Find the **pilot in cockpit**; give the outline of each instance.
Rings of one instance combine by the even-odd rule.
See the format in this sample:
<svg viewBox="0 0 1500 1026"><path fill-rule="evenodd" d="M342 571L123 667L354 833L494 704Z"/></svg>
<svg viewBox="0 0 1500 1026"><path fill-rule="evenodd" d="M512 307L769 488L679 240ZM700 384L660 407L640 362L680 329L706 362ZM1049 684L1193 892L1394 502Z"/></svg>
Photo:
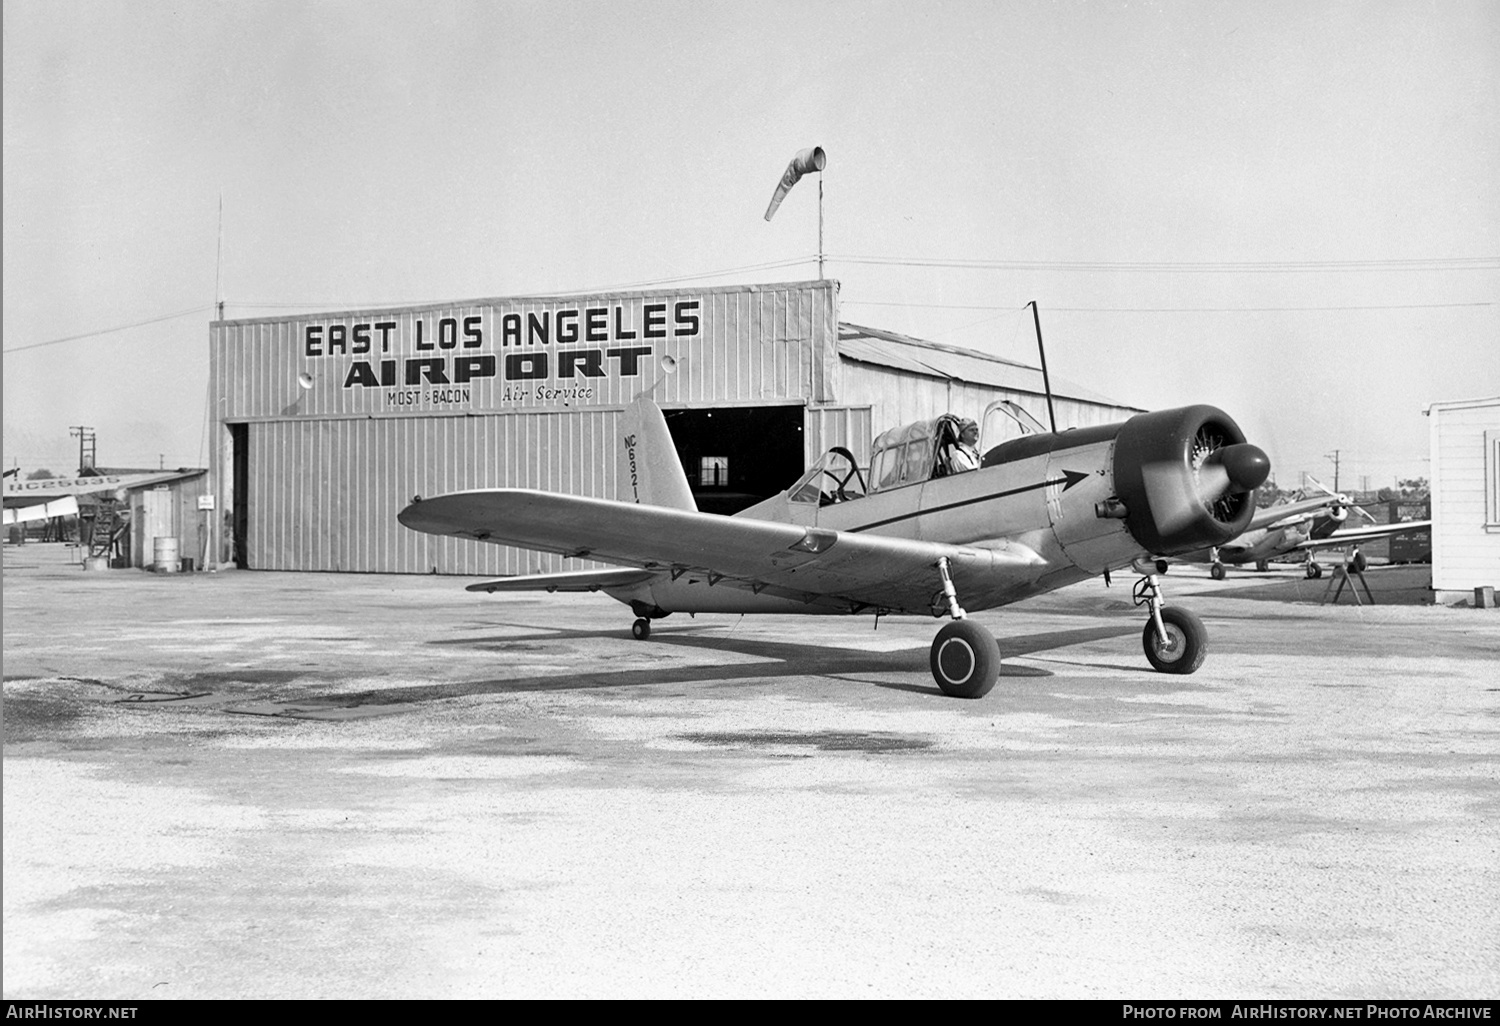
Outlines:
<svg viewBox="0 0 1500 1026"><path fill-rule="evenodd" d="M958 440L951 439L943 446L942 456L943 464L949 474L957 474L979 469L981 461L977 448L978 434L978 425L974 420L964 419L958 422Z"/></svg>

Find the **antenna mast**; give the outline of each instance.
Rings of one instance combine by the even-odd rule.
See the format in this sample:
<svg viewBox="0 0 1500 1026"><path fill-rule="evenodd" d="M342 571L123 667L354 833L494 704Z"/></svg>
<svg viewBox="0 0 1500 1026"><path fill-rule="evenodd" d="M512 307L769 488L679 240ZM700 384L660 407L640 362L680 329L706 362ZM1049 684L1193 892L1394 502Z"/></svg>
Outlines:
<svg viewBox="0 0 1500 1026"><path fill-rule="evenodd" d="M216 261L215 305L218 319L222 321L224 304L221 294L222 246L222 190L219 195L218 212L218 229Z"/></svg>
<svg viewBox="0 0 1500 1026"><path fill-rule="evenodd" d="M1031 300L1028 305L1032 308L1036 333L1040 356L1051 429L1053 433L1057 433L1057 428L1052 396L1039 320L1037 301Z"/></svg>

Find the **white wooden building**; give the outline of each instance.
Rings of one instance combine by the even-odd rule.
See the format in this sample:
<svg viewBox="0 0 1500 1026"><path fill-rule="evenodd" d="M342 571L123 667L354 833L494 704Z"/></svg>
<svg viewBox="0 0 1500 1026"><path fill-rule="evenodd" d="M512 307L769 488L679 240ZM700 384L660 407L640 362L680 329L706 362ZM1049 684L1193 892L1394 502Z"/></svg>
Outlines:
<svg viewBox="0 0 1500 1026"><path fill-rule="evenodd" d="M1432 496L1432 585L1437 603L1474 602L1476 588L1500 588L1500 396L1488 398L1432 403L1426 411L1430 419L1430 484Z"/></svg>

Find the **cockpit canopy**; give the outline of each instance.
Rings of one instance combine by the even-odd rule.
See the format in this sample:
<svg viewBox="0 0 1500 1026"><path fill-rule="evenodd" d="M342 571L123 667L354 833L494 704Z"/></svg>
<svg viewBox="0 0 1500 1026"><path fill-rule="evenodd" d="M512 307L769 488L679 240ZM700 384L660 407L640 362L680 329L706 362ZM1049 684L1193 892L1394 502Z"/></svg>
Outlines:
<svg viewBox="0 0 1500 1026"><path fill-rule="evenodd" d="M864 497L866 493L866 482L853 455L847 448L836 446L824 454L788 491L788 501L823 506Z"/></svg>
<svg viewBox="0 0 1500 1026"><path fill-rule="evenodd" d="M958 441L960 418L949 413L937 418L919 421L883 432L872 443L870 491L881 491L907 484L927 481L946 472L939 459L941 447Z"/></svg>
<svg viewBox="0 0 1500 1026"><path fill-rule="evenodd" d="M868 482L850 451L842 447L832 448L788 490L792 502L826 505L946 475L948 470L942 455L945 446L959 442L962 418L947 412L939 417L921 420L883 432L873 440ZM980 451L1018 437L1047 430L1023 408L1008 399L990 403L982 417Z"/></svg>

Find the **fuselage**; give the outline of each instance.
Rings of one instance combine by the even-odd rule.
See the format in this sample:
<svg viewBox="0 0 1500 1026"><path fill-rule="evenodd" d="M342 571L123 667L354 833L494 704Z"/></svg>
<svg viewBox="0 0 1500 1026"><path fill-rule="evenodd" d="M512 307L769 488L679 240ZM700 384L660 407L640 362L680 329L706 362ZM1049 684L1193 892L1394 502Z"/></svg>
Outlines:
<svg viewBox="0 0 1500 1026"><path fill-rule="evenodd" d="M1125 423L1019 438L989 451L980 470L949 476L911 475L916 478L853 496L831 488L797 486L735 515L848 533L865 533L986 550L995 554L995 572L954 574L954 582L964 608L974 610L995 607L1072 584L1153 555L1170 555L1206 538L1228 540L1236 531L1214 519L1213 501L1199 494L1204 454L1195 449L1205 424L1228 424L1227 441L1233 447L1244 439L1223 414L1206 406L1139 416ZM741 588L717 587L703 574L660 574L648 582L608 591L621 601L663 611L847 613ZM1233 516L1247 519L1254 502L1242 492ZM885 611L938 612L943 604L935 600L920 608ZM935 598L942 591L936 567L931 582Z"/></svg>

